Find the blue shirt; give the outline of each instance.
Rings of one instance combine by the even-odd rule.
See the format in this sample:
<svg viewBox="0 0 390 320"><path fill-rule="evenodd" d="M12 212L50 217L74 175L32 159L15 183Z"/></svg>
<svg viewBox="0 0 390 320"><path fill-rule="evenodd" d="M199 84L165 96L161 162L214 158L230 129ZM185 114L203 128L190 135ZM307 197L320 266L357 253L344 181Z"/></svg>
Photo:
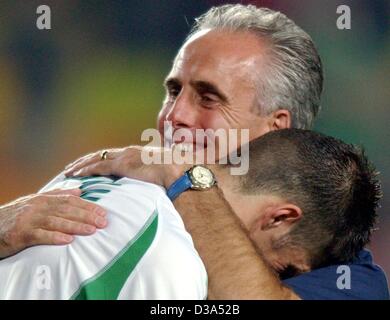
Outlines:
<svg viewBox="0 0 390 320"><path fill-rule="evenodd" d="M356 299L369 300L390 300L386 276L381 268L373 263L371 253L363 249L352 263L343 265L333 265L313 270L294 277L283 280L283 283L288 286L303 299L312 300L352 300Z"/></svg>

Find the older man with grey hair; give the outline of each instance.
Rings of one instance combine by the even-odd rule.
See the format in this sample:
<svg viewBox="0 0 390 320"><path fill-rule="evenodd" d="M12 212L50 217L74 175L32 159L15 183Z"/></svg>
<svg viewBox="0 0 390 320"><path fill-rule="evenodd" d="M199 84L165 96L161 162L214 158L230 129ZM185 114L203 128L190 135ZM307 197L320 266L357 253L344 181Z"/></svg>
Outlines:
<svg viewBox="0 0 390 320"><path fill-rule="evenodd" d="M257 96L255 102L259 113L266 115L279 109L286 109L290 112L292 120L291 126L296 128L307 129L311 127L320 107L320 96L322 91L323 77L320 57L310 36L285 15L266 8L258 8L252 5L247 6L239 5L227 5L219 7L215 7L196 19L196 23L188 37L187 41L200 32L209 30L231 33L248 33L253 34L266 50L260 49L258 53L259 57L258 64L253 66L252 73Z"/></svg>
<svg viewBox="0 0 390 320"><path fill-rule="evenodd" d="M253 139L269 131L288 127L303 128L310 128L319 108L323 78L320 58L310 36L284 15L269 9L236 4L214 7L197 19L195 25L175 59L172 69L165 82L167 94L158 117L159 132L164 136L164 123L168 123L174 131L183 128L193 132L197 129L249 129L249 139ZM81 193L73 190L71 195L32 195L4 205L0 207L0 258L13 254L28 246L40 244L65 244L73 240L72 234L88 234L106 225L104 219L92 211L95 207L82 203L76 197ZM99 159L99 155L92 158L89 154L85 159ZM218 144L215 151L219 155ZM186 142L191 142L191 136ZM175 143L184 141L170 141Z"/></svg>
<svg viewBox="0 0 390 320"><path fill-rule="evenodd" d="M196 19L196 23L176 57L172 68L165 82L167 94L158 119L160 132L163 133L163 126L165 121L171 122L174 130L185 128L192 131L196 129L250 129L250 140L271 130L289 127L309 129L320 108L320 99L323 83L321 60L310 36L284 15L269 9L252 6L234 5L226 5L213 8L203 15Z"/></svg>
<svg viewBox="0 0 390 320"><path fill-rule="evenodd" d="M194 27L176 56L172 68L165 81L166 97L158 117L158 129L164 137L164 124L169 124L173 132L183 128L193 133L199 129L248 129L250 141L270 131L287 128L310 128L319 110L323 81L321 60L310 36L282 13L249 5L236 4L214 7L197 19ZM181 187L183 166L177 165L139 167L135 168L130 165L136 151L133 147L104 151L104 162L101 151L83 157L67 167L67 175L112 174L120 176L134 176L148 180L152 177L169 189L176 188L174 204L184 221L206 266L209 278L209 298L234 298L295 299L303 296L305 290L292 285L293 290L283 284L259 255L217 186L210 186L202 192L195 192ZM171 143L189 143L207 149L207 144L193 140L194 135L189 135ZM219 146L216 141L216 153Z"/></svg>

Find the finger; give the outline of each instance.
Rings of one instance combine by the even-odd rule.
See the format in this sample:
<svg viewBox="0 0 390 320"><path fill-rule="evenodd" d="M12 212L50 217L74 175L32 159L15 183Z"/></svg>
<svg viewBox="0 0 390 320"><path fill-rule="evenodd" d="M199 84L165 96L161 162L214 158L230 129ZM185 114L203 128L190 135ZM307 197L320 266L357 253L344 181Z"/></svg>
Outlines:
<svg viewBox="0 0 390 320"><path fill-rule="evenodd" d="M27 246L40 245L62 245L71 243L74 239L74 236L66 234L61 232L55 231L51 231L40 229L34 229L29 235L25 236L25 245Z"/></svg>
<svg viewBox="0 0 390 320"><path fill-rule="evenodd" d="M81 168L97 162L102 160L102 152L104 151L99 151L94 153L93 153L77 161L71 165L70 165L66 168L65 175L69 176L71 172L77 171ZM109 150L108 149L107 160L109 157L109 155L113 154L113 149Z"/></svg>
<svg viewBox="0 0 390 320"><path fill-rule="evenodd" d="M92 164L102 162L102 152L106 151L108 152L104 161L113 160L117 158L121 153L125 152L126 148L116 148L114 149L107 149L96 153L92 156L81 161L70 167L65 171L65 175L68 176L73 176L75 172L76 172Z"/></svg>
<svg viewBox="0 0 390 320"><path fill-rule="evenodd" d="M80 195L82 192L82 190L78 188L74 188L72 189L57 189L50 191L42 193L42 195L69 195L80 196Z"/></svg>
<svg viewBox="0 0 390 320"><path fill-rule="evenodd" d="M90 225L96 227L100 228L104 228L107 224L107 220L105 217L90 211L70 206L59 206L59 211L55 213L55 216L71 221Z"/></svg>
<svg viewBox="0 0 390 320"><path fill-rule="evenodd" d="M115 161L111 160L105 160L85 167L73 173L74 176L81 176L100 175L119 175L116 171L115 165Z"/></svg>
<svg viewBox="0 0 390 320"><path fill-rule="evenodd" d="M49 231L55 231L63 233L70 235L90 235L96 231L96 227L90 225L72 221L60 217L54 216L48 216L41 220L39 228Z"/></svg>
<svg viewBox="0 0 390 320"><path fill-rule="evenodd" d="M84 156L79 158L66 166L65 169L67 169L86 159L91 157L92 156L96 154L96 152L92 152L94 153L90 153Z"/></svg>
<svg viewBox="0 0 390 320"><path fill-rule="evenodd" d="M100 152L98 153L96 153L78 162L66 169L66 171L64 172L66 176L70 176L72 172L76 171L83 167L101 160L101 156Z"/></svg>
<svg viewBox="0 0 390 320"><path fill-rule="evenodd" d="M97 215L102 216L106 216L106 211L101 207L89 201L83 199L77 196L67 195L54 195L52 196L48 196L48 203L50 207L50 211L55 212L60 210L64 210L64 207L66 207L69 209L65 209L69 211L73 208L76 208L85 210Z"/></svg>

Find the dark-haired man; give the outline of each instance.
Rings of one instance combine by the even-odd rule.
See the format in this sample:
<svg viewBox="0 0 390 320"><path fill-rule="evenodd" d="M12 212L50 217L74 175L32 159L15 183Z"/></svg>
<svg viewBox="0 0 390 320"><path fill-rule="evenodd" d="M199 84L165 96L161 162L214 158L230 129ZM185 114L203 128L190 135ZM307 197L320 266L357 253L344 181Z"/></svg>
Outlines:
<svg viewBox="0 0 390 320"><path fill-rule="evenodd" d="M78 175L103 174L125 175L164 185L183 219L206 266L209 278L209 298L316 299L390 299L384 272L372 262L370 253L363 249L369 240L376 218L376 207L381 194L375 171L361 151L334 138L306 130L286 129L271 132L249 143L250 168L248 174L241 176L229 175L229 165L209 167L217 177L218 185L210 182L203 192L190 190L197 184L207 184L207 177L212 176L206 169L198 175L188 171L183 175L183 165L163 165L145 166L140 159L140 151L136 148L116 151L119 155L127 152L131 161L115 170L112 163L102 161L82 168ZM234 210L243 229L238 229ZM115 151L111 157L115 163ZM342 275L346 269L348 274Z"/></svg>
<svg viewBox="0 0 390 320"><path fill-rule="evenodd" d="M265 280L258 295L270 298L338 298L343 295L349 298L371 298L384 299L388 297L386 281L382 271L369 261L369 252L361 251L369 239L376 216L375 211L380 194L375 172L369 165L366 158L357 149L338 140L310 131L289 129L272 132L252 141L249 146L250 169L246 175L229 175L231 164L210 166L211 170L203 166L194 166L173 183L162 179L167 171L171 172L170 179L178 173L174 166L147 167L141 162L139 148L130 148L134 158L128 172L133 177L153 177L152 182L169 185L167 195L157 186L126 178L114 179L100 176L77 178L60 176L46 188L81 186L84 199L97 202L109 212L110 224L106 231L87 237L81 237L71 244L60 248L39 246L28 249L0 263L0 298L100 299L203 298L207 289L204 269L180 220L168 198L174 199L195 185L209 191L220 188L233 209L263 260L261 275ZM344 289L338 284L336 264L350 264L352 278L348 294L337 292ZM30 270L43 265L50 270L52 288L48 291L36 286L35 274ZM234 242L241 240L233 236L228 225L203 225L202 234L217 233ZM223 249L234 257L233 248L226 242ZM218 273L224 273L230 264L222 265L220 260ZM207 201L198 213L202 215L209 209ZM216 251L218 244L208 243L208 250ZM206 259L209 274L216 267ZM22 291L13 285L16 281L24 287ZM219 293L210 290L210 298ZM228 285L237 286L233 278ZM275 271L285 283L274 276ZM210 278L210 282L215 286L215 279ZM214 173L219 181L216 187Z"/></svg>

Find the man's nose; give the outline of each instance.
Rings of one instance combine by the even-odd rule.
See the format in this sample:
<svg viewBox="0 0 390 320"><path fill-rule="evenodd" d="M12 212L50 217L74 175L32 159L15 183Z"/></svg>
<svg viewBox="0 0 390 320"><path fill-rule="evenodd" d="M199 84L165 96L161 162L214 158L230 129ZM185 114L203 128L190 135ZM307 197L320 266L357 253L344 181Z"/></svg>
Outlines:
<svg viewBox="0 0 390 320"><path fill-rule="evenodd" d="M196 127L197 123L197 111L195 107L191 102L189 97L182 93L176 99L172 107L169 111L166 116L166 121L171 121L174 128L191 128Z"/></svg>

